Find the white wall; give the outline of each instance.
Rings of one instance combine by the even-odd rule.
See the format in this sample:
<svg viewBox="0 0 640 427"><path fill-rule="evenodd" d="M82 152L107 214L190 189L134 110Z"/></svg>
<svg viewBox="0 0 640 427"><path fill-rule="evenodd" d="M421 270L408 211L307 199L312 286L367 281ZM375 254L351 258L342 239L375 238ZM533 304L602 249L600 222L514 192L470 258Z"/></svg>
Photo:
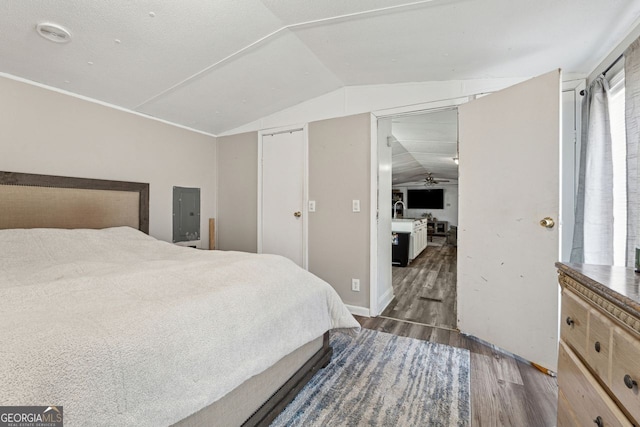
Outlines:
<svg viewBox="0 0 640 427"><path fill-rule="evenodd" d="M526 80L526 78L502 78L500 79L488 79L407 83L379 85L369 85L345 87L265 117L237 128L225 132L219 135L231 135L245 132L254 131L332 118L372 112L379 116L393 114L398 107L408 107L403 111L417 111L427 108L432 108L430 104L478 94L492 92ZM453 104L444 102L445 106Z"/></svg>
<svg viewBox="0 0 640 427"><path fill-rule="evenodd" d="M169 242L172 238L172 186L201 187L201 231L203 246L208 247L208 218L215 216L215 176L216 153L215 138L126 112L18 81L0 77L0 118L0 170L6 171L141 182L150 183L150 235Z"/></svg>
<svg viewBox="0 0 640 427"><path fill-rule="evenodd" d="M377 259L376 271L377 277L377 307L372 312L376 315L382 313L386 307L392 300L394 296L392 282L392 272L391 268L392 260L391 228L392 218L391 212L392 206L391 202L392 192L392 149L388 142L392 135L392 118L387 118L379 120L373 120L377 122L376 130L377 136L377 183L378 187L376 208L378 212L376 249Z"/></svg>
<svg viewBox="0 0 640 427"><path fill-rule="evenodd" d="M640 36L640 19L639 17L632 29L625 37L621 39L619 44L599 63L589 75L587 79L589 83L599 75L613 63L630 45L634 41Z"/></svg>
<svg viewBox="0 0 640 427"><path fill-rule="evenodd" d="M435 185L427 188L431 189L444 189L444 209L406 209L404 215L405 218L422 218L424 213L430 213L440 221L448 221L450 226L458 226L458 185ZM424 186L395 186L392 188L402 191L405 204L407 203L407 189L424 189Z"/></svg>

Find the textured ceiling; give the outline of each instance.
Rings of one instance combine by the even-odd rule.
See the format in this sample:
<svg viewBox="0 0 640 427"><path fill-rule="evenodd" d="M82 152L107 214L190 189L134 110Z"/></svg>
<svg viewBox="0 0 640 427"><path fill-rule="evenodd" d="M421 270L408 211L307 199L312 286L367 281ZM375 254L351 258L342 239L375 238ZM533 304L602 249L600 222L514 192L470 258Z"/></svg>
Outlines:
<svg viewBox="0 0 640 427"><path fill-rule="evenodd" d="M458 174L458 168L453 159L457 154L458 126L456 109L450 109L436 112L396 117L392 119L392 134L395 140L392 144L392 159L393 185L404 185L424 181L427 173L431 173L432 177L447 180L449 184L457 184Z"/></svg>
<svg viewBox="0 0 640 427"><path fill-rule="evenodd" d="M640 0L549 0L527 1L499 0L431 0L412 2L396 0L240 0L122 1L44 0L34 1L5 0L0 5L0 71L213 134L224 132L314 97L351 85L501 77L530 77L558 67L569 73L587 74L627 34L640 15ZM69 44L56 44L39 37L33 28L40 22L54 22L67 28L73 37Z"/></svg>

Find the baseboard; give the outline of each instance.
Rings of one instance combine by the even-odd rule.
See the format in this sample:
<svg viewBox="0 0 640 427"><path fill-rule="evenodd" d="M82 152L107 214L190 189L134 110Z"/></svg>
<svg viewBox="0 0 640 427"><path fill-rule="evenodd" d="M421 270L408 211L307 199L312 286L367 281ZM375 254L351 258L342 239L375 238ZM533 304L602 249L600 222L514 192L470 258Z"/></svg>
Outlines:
<svg viewBox="0 0 640 427"><path fill-rule="evenodd" d="M354 306L346 304L345 305L350 312L351 314L366 317L370 317L370 312L369 308L362 307L358 306Z"/></svg>
<svg viewBox="0 0 640 427"><path fill-rule="evenodd" d="M379 300L379 306L378 313L383 313L384 311L394 298L393 289L391 286Z"/></svg>

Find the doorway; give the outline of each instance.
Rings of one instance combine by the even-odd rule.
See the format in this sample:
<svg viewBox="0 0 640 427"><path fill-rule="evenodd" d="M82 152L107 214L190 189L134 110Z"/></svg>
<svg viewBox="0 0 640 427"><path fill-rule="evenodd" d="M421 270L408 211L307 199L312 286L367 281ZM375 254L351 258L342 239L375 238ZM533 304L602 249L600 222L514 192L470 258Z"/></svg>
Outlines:
<svg viewBox="0 0 640 427"><path fill-rule="evenodd" d="M391 269L391 279L394 297L380 315L384 317L455 330L457 323L457 239L458 217L458 124L456 107L395 116L384 119L385 123L380 123L378 132L387 134L388 144L391 150L391 185L388 194L380 194L380 198L388 198L391 203L391 229L385 231L392 236L392 265L383 267Z"/></svg>
<svg viewBox="0 0 640 427"><path fill-rule="evenodd" d="M560 109L561 70L554 71L485 96L474 96L445 102L458 106L460 163L459 176L460 193L459 206L457 293L457 328L463 331L554 371L557 357L559 291L554 263L561 255L563 227L570 224L571 214L567 201L574 189L575 157L578 142L579 89L583 82L567 82L565 90L576 92ZM378 248L391 246L382 228L391 224L391 207L383 209L386 194L379 185L376 238ZM381 273L373 284L372 300L373 314L384 312L395 295L387 299L379 298L393 287ZM387 164L384 147L384 130L381 126L389 115L378 121L376 138L371 143L377 145L378 168L371 171L380 178ZM557 227L547 228L546 216L557 219ZM378 250L377 267L392 264L381 257ZM389 132L389 160L393 135Z"/></svg>

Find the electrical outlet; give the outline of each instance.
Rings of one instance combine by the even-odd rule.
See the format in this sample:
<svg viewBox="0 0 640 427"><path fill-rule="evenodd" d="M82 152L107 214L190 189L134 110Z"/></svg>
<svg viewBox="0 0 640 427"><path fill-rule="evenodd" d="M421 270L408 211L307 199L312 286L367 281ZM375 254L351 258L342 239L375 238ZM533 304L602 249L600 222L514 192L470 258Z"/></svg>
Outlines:
<svg viewBox="0 0 640 427"><path fill-rule="evenodd" d="M358 279L352 278L352 291L357 292L361 291L360 290L360 280Z"/></svg>
<svg viewBox="0 0 640 427"><path fill-rule="evenodd" d="M352 200L352 211L355 212L360 212L360 200Z"/></svg>
<svg viewBox="0 0 640 427"><path fill-rule="evenodd" d="M316 201L310 200L309 202L308 211L311 212L315 212L316 210Z"/></svg>

